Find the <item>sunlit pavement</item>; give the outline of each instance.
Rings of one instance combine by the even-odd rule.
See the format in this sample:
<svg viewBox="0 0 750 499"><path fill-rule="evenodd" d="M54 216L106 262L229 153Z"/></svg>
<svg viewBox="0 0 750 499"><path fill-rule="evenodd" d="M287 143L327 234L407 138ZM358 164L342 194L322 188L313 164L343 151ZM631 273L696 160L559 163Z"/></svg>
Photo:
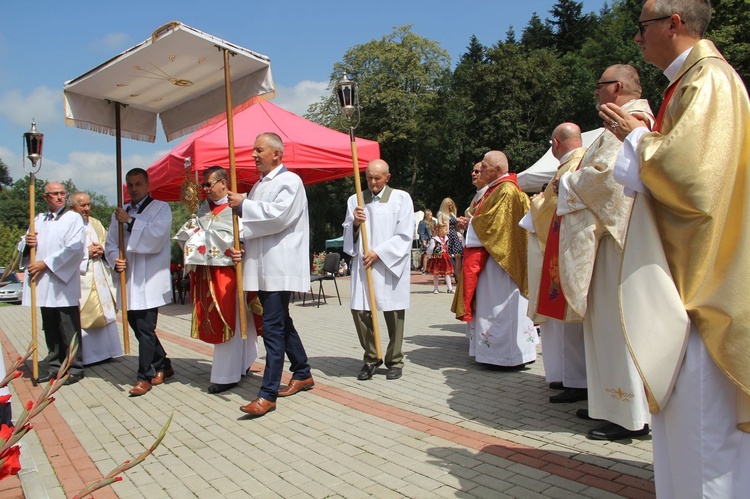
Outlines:
<svg viewBox="0 0 750 499"><path fill-rule="evenodd" d="M653 474L650 436L616 443L587 440L584 433L598 423L576 419L575 411L586 403L549 404L550 391L543 377L543 356L522 372L497 372L470 359L463 325L454 319L449 309L453 294L432 294L432 277L412 272L412 304L406 315L404 376L389 382L382 366L368 382L356 381L362 356L349 309L349 279L337 279L343 305L338 303L333 281L324 282L327 304L296 297L291 314L304 343L316 383L314 389L278 400L277 410L255 420L246 419L238 408L258 394L264 359L263 349L251 375L245 377L237 388L215 396L208 393L212 346L189 338L190 305L171 305L160 308L159 335L172 360L177 375L140 398L130 398L127 393L135 380L138 342L130 331L131 354L86 369L86 379L56 393L56 401L35 420L34 431L24 437L21 479L0 481L0 496L7 497L25 497L71 497L90 482L148 449L171 414L174 420L161 446L140 465L123 474L122 480L96 493L94 497L300 497L580 497L653 497ZM30 312L28 307L0 306L0 335L7 363L30 343ZM20 414L22 404L40 392L27 377L13 381L14 414ZM40 320L40 359L46 354ZM381 318L383 350L388 334Z"/></svg>

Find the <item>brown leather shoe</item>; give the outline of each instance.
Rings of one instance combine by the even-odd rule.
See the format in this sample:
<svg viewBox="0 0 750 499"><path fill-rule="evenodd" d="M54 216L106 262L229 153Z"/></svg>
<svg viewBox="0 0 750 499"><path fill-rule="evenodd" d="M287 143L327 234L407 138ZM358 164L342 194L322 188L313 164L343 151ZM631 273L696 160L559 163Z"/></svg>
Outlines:
<svg viewBox="0 0 750 499"><path fill-rule="evenodd" d="M155 375L151 381L151 385L158 385L163 384L165 379L172 377L175 373L172 367L165 370L157 371Z"/></svg>
<svg viewBox="0 0 750 499"><path fill-rule="evenodd" d="M248 404L240 407L240 411L244 412L253 417L260 417L276 409L276 402L272 402L260 397L259 397L254 400Z"/></svg>
<svg viewBox="0 0 750 499"><path fill-rule="evenodd" d="M147 381L143 380L139 380L129 392L130 396L139 396L143 395L148 392L152 388L152 384Z"/></svg>
<svg viewBox="0 0 750 499"><path fill-rule="evenodd" d="M311 377L303 380L292 379L286 388L279 390L278 395L280 397L284 397L294 395L300 391L304 391L311 390L315 384L313 379L311 375Z"/></svg>

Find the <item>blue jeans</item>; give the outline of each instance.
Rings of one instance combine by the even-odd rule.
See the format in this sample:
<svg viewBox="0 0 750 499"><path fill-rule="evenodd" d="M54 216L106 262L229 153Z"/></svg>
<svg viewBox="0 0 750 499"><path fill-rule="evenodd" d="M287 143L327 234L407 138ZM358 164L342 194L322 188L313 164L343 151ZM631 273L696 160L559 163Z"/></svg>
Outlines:
<svg viewBox="0 0 750 499"><path fill-rule="evenodd" d="M303 380L311 377L311 370L305 350L298 333L289 314L290 291L259 291L258 295L263 307L263 339L266 352L266 363L261 387L258 396L270 401L275 402L277 398L284 364L284 355L288 357L291 365L290 369L293 373L293 379Z"/></svg>

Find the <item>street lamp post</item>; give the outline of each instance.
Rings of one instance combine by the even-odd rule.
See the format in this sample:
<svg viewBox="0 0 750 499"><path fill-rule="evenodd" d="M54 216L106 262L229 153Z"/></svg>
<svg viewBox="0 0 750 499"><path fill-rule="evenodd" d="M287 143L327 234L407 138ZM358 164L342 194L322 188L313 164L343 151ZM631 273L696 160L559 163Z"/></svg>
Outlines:
<svg viewBox="0 0 750 499"><path fill-rule="evenodd" d="M23 134L25 151L22 157L26 157L31 163L31 167L27 169L26 159L22 159L23 163L23 168L29 175L29 233L35 233L35 190L36 174L41 168L42 151L44 135L37 131L35 121L32 119L31 130ZM31 296L31 320L33 351L32 364L32 376L35 381L38 377L38 357L37 324L36 293L36 281L30 280L29 284ZM31 247L29 254L29 264L35 263L36 247Z"/></svg>
<svg viewBox="0 0 750 499"><path fill-rule="evenodd" d="M364 207L356 143L354 132L360 121L360 111L358 89L356 82L349 80L345 73L342 80L336 85L335 89L341 115L349 128L355 185L358 207ZM380 341L377 310L377 306L372 277L372 271L370 267L365 269L368 293L368 298L372 320L372 327L377 356L378 360L382 359L382 351ZM361 224L359 230L362 243L362 257L369 252L366 224Z"/></svg>

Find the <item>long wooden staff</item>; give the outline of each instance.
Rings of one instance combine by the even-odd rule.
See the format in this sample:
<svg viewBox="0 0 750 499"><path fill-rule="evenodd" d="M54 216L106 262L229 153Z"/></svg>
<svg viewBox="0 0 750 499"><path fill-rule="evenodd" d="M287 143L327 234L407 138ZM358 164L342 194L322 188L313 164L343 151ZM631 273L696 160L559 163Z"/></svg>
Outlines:
<svg viewBox="0 0 750 499"><path fill-rule="evenodd" d="M368 296L372 321L372 328L376 349L376 355L378 360L382 359L382 351L380 341L378 319L378 313L372 277L372 269L369 267L365 269L368 289ZM350 137L353 162L354 178L358 207L364 207L364 201L361 187L360 172L358 166L358 158L357 149L354 132L354 128L350 126ZM367 237L366 224L362 223L359 227L363 248L363 258L369 251L369 246Z"/></svg>
<svg viewBox="0 0 750 499"><path fill-rule="evenodd" d="M117 203L119 207L123 208L122 171L121 129L120 102L114 102L115 108L116 134L116 151ZM129 332L127 310L127 304L126 271L119 272L120 284L121 305L124 354L130 354ZM124 223L118 223L119 259L125 259L124 235Z"/></svg>
<svg viewBox="0 0 750 499"><path fill-rule="evenodd" d="M31 278L29 283L31 296L31 321L33 350L32 359L32 374L34 382L39 377L38 366L38 346L37 323L36 292L36 281ZM36 179L34 171L31 170L29 184L29 211L30 215L29 224L29 234L35 234L35 183ZM36 252L36 247L30 247L29 256L29 266L35 262Z"/></svg>
<svg viewBox="0 0 750 499"><path fill-rule="evenodd" d="M237 193L237 186L233 122L231 90L229 57L231 52L227 49L223 47L226 104L227 126L230 174L230 191ZM241 336L244 340L247 336L246 311L246 304L244 295L242 263L238 262L235 267L237 284L237 295ZM240 251L240 232L238 214L232 209L233 230L234 236L234 248Z"/></svg>

